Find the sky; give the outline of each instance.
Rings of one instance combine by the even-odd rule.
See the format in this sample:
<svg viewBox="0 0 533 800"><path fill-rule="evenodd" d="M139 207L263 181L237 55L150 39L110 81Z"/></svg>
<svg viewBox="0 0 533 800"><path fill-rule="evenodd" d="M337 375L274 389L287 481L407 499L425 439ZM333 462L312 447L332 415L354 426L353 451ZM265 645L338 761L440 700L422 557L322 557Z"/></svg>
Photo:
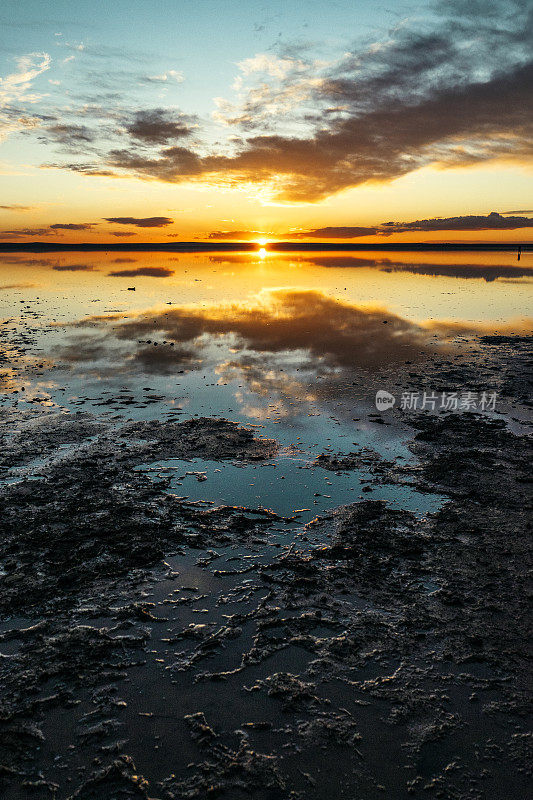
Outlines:
<svg viewBox="0 0 533 800"><path fill-rule="evenodd" d="M87 0L3 0L0 10L0 240L22 242L251 240L338 241L531 241L533 229L532 154L533 130L533 0L341 0L326 3L315 0L238 0L115 0L114 4Z"/></svg>

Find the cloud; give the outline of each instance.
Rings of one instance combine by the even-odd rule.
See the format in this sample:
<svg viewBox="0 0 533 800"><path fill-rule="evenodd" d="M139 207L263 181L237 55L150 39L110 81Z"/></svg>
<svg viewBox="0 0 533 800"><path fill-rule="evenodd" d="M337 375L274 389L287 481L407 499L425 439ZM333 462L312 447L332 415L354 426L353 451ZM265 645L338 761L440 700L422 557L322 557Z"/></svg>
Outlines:
<svg viewBox="0 0 533 800"><path fill-rule="evenodd" d="M109 358L111 350L109 346L108 341L104 338L99 339L90 335L78 335L71 341L58 347L55 353L63 360L71 363L78 362L97 361L103 359Z"/></svg>
<svg viewBox="0 0 533 800"><path fill-rule="evenodd" d="M484 216L464 216L419 220L412 222L389 222L382 225L382 230L395 232L422 231L442 231L461 230L468 231L491 230L506 230L524 228L533 228L533 219L522 216L504 216L496 211Z"/></svg>
<svg viewBox="0 0 533 800"><path fill-rule="evenodd" d="M258 187L262 197L291 203L310 203L369 182L389 182L425 167L465 167L498 160L523 165L533 154L533 65L531 58L532 11L527 0L495 0L465 4L448 0L427 5L416 16L402 22L379 41L359 38L356 45L347 42L338 58L319 59L308 44L257 54L240 62L231 99L217 98L216 122L224 122L225 139L219 136L220 128L196 128L194 120L173 109L137 109L108 115L90 143L91 157L85 151L95 132L56 114L52 127L60 145L83 146L84 155L65 161L59 159L44 166L66 169L89 176L129 176L172 183L201 182L224 187ZM127 76L112 74L113 85L100 96L100 105L115 108L124 95ZM45 58L34 58L20 67L20 86L48 67ZM29 130L43 121L12 109L6 123L10 129L25 126ZM143 79L162 84L181 79L178 72L172 70Z"/></svg>
<svg viewBox="0 0 533 800"><path fill-rule="evenodd" d="M237 126L244 130L251 130L283 125L290 119L295 108L311 98L313 94L322 84L321 70L325 63L315 60L306 60L299 55L295 56L286 54L280 57L272 53L261 53L237 63L240 73L233 85L237 95L236 101L229 101L220 97L214 98L217 109L213 114L214 119L226 125Z"/></svg>
<svg viewBox="0 0 533 800"><path fill-rule="evenodd" d="M298 72L305 71L306 67L303 61L290 58L280 58L273 54L263 53L250 58L248 58L238 63L240 69L244 75L249 75L255 73L260 73L281 79L283 79L293 72L298 71Z"/></svg>
<svg viewBox="0 0 533 800"><path fill-rule="evenodd" d="M140 267L140 268L115 271L108 273L110 276L121 277L134 277L138 276L159 277L163 278L168 277L174 274L174 270L163 267Z"/></svg>
<svg viewBox="0 0 533 800"><path fill-rule="evenodd" d="M379 234L381 230L377 227L353 226L329 226L308 230L294 231L280 234L281 238L295 239L306 238L316 238L323 239L338 238L342 239L347 238L355 238L363 236L369 236Z"/></svg>
<svg viewBox="0 0 533 800"><path fill-rule="evenodd" d="M169 182L202 181L228 186L258 184L274 198L292 202L315 202L336 192L370 182L388 182L426 166L468 166L497 159L522 163L533 153L533 69L528 42L533 18L524 1L494 2L490 5L478 3L465 15L455 3L440 3L440 16L398 26L387 39L347 50L336 62L320 62L294 47L288 55L259 54L240 63L235 89L244 96L235 103L219 101L219 117L242 132L259 131L256 135L229 137L226 146L155 147L150 153L135 146L110 149L104 158L108 167L122 173Z"/></svg>
<svg viewBox="0 0 533 800"><path fill-rule="evenodd" d="M241 180L267 179L275 175L282 176L282 185L278 195L288 201L307 201L318 200L334 192L370 181L389 181L429 164L468 165L495 158L522 160L533 153L533 64L499 76L486 80L436 90L432 95L417 102L396 101L345 119L307 139L272 136L259 136L248 139L242 151L234 156L210 156L203 160L202 167L205 172L233 174Z"/></svg>
<svg viewBox="0 0 533 800"><path fill-rule="evenodd" d="M94 265L82 264L65 264L63 265L56 265L52 268L56 271L71 271L75 272L80 271L91 271L95 270Z"/></svg>
<svg viewBox="0 0 533 800"><path fill-rule="evenodd" d="M0 239L4 240L15 239L30 237L38 237L49 236L65 230L68 231L92 230L92 227L99 223L53 223L47 227L31 228L21 228L13 230L0 231Z"/></svg>
<svg viewBox="0 0 533 800"><path fill-rule="evenodd" d="M523 162L533 154L533 62L508 72L499 73L486 80L460 81L456 85L436 88L429 96L419 98L415 96L390 98L387 91L387 102L368 109L356 110L359 104L354 97L352 114L326 125L324 118L318 131L310 137L262 135L247 138L235 154L201 155L193 149L182 147L163 148L157 155L148 155L133 149L112 150L107 158L109 166L127 173L172 182L201 179L228 185L239 185L244 182L269 184L273 196L289 202L314 202L338 191L370 182L388 182L428 165L467 166L494 159Z"/></svg>
<svg viewBox="0 0 533 800"><path fill-rule="evenodd" d="M13 133L36 128L41 121L33 114L29 114L20 104L34 105L41 99L42 95L31 91L32 84L35 79L51 67L51 58L49 54L44 52L35 52L15 58L16 70L4 77L0 77L0 142Z"/></svg>
<svg viewBox="0 0 533 800"><path fill-rule="evenodd" d="M126 125L127 132L135 139L152 144L164 144L168 141L187 137L191 135L193 128L190 124L191 118L183 114L174 115L163 109L155 109L151 110L140 111L135 114L133 121Z"/></svg>
<svg viewBox="0 0 533 800"><path fill-rule="evenodd" d="M83 230L89 230L98 223L55 223L48 226L53 230L72 230L76 231Z"/></svg>
<svg viewBox="0 0 533 800"><path fill-rule="evenodd" d="M132 225L143 228L154 227L163 227L171 224L175 221L171 218L161 216L157 217L140 218L124 217L103 218L108 222L117 224Z"/></svg>
<svg viewBox="0 0 533 800"><path fill-rule="evenodd" d="M0 231L0 240L9 240L29 237L48 236L52 234L49 228L21 228L21 229L2 231Z"/></svg>
<svg viewBox="0 0 533 800"><path fill-rule="evenodd" d="M116 232L111 232L111 235L117 237L131 237L137 235L136 232L114 231Z"/></svg>
<svg viewBox="0 0 533 800"><path fill-rule="evenodd" d="M326 240L335 239L352 239L361 237L381 235L389 236L394 233L417 232L504 230L513 230L523 228L533 228L533 218L515 215L529 212L522 212L507 212L507 214L492 212L487 215L476 216L472 215L419 220L410 222L388 222L379 224L375 226L329 226L318 228L285 232L275 236L281 239L306 239L313 238ZM259 231L242 230L224 231L211 231L205 238L209 240L230 240L253 239L263 233Z"/></svg>
<svg viewBox="0 0 533 800"><path fill-rule="evenodd" d="M323 239L348 239L374 235L390 235L394 233L415 232L464 231L499 230L510 230L524 228L533 228L533 219L525 216L514 216L504 215L497 212L492 212L487 215L476 216L472 215L418 220L410 222L388 222L369 227L355 226L331 226L307 230L294 231L280 234L281 238L296 239L314 238Z"/></svg>
<svg viewBox="0 0 533 800"><path fill-rule="evenodd" d="M0 106L15 101L21 102L22 101L33 103L40 99L40 95L29 93L31 86L33 80L49 69L52 61L50 55L44 52L34 52L15 59L17 66L16 71L0 79Z"/></svg>
<svg viewBox="0 0 533 800"><path fill-rule="evenodd" d="M33 209L35 207L31 206L13 204L8 205L0 205L0 210L13 211L28 211Z"/></svg>
<svg viewBox="0 0 533 800"><path fill-rule="evenodd" d="M58 143L71 146L79 146L80 144L93 142L96 137L96 133L84 125L72 124L57 124L48 127L46 130L52 140Z"/></svg>
<svg viewBox="0 0 533 800"><path fill-rule="evenodd" d="M145 82L152 83L164 83L173 82L180 83L184 81L184 76L182 72L174 70L169 70L161 74L152 76L146 76L141 79Z"/></svg>
<svg viewBox="0 0 533 800"><path fill-rule="evenodd" d="M381 259L370 257L362 257L346 255L340 256L317 255L319 256L305 255L302 259L303 263L308 263L327 268L355 268L378 267L384 264L388 265L394 263L387 259Z"/></svg>
<svg viewBox="0 0 533 800"><path fill-rule="evenodd" d="M51 163L43 163L40 168L47 169L57 169L55 168L66 169L84 175L96 177L114 177L115 174L112 170L103 168L94 163L78 163L74 162L68 163Z"/></svg>
<svg viewBox="0 0 533 800"><path fill-rule="evenodd" d="M185 147L174 146L162 149L158 156L148 156L144 153L129 149L121 149L111 150L108 157L109 166L137 176L153 178L173 183L181 181L191 177L201 177L205 171L201 157L192 150Z"/></svg>

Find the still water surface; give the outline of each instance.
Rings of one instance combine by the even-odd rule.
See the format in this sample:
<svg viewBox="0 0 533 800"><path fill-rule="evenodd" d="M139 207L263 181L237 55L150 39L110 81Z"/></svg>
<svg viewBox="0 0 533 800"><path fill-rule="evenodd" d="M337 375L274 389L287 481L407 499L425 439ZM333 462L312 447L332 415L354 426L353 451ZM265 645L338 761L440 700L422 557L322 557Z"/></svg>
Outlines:
<svg viewBox="0 0 533 800"><path fill-rule="evenodd" d="M519 333L528 328L526 317L531 308L533 255L501 253L356 253L278 253L243 254L87 253L0 256L0 347L18 358L0 372L4 403L23 411L38 408L90 412L114 421L215 416L254 426L258 435L275 438L282 446L280 456L263 466L191 460L147 464L140 468L171 477L174 492L192 499L268 508L305 522L319 512L358 499L368 477L364 470L341 474L309 467L319 453L349 453L369 447L388 459L412 460L406 445L407 429L393 415L376 418L375 391L381 387L399 396L408 373L423 374L427 359L449 359L483 333ZM424 514L437 502L401 486L374 486L372 496Z"/></svg>

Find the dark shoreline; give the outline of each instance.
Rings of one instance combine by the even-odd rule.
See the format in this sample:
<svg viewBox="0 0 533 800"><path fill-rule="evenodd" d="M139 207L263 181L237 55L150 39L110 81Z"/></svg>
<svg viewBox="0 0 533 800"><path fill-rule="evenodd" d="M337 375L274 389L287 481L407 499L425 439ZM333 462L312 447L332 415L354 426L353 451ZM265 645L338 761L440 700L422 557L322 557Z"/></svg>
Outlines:
<svg viewBox="0 0 533 800"><path fill-rule="evenodd" d="M100 252L114 251L125 252L182 252L186 253L203 252L257 252L263 247L255 242L226 242L118 243L113 242L101 243L78 243L70 244L46 242L0 242L0 252L7 253L30 252L38 253L47 252L91 251ZM311 243L276 242L268 244L265 248L267 252L334 251L383 251L416 252L533 252L533 243L381 243L341 243L323 242Z"/></svg>

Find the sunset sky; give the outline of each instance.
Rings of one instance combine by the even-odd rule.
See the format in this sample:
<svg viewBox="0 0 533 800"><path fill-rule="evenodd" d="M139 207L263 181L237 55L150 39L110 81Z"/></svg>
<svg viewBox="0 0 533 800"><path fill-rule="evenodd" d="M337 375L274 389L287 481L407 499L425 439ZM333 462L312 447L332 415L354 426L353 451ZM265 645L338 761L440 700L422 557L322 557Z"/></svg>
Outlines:
<svg viewBox="0 0 533 800"><path fill-rule="evenodd" d="M0 8L0 237L3 241L113 242L272 239L359 241L531 241L533 237L533 61L533 3L529 0L339 0L327 3L316 0L196 0L116 0L112 3L92 0L4 0Z"/></svg>

